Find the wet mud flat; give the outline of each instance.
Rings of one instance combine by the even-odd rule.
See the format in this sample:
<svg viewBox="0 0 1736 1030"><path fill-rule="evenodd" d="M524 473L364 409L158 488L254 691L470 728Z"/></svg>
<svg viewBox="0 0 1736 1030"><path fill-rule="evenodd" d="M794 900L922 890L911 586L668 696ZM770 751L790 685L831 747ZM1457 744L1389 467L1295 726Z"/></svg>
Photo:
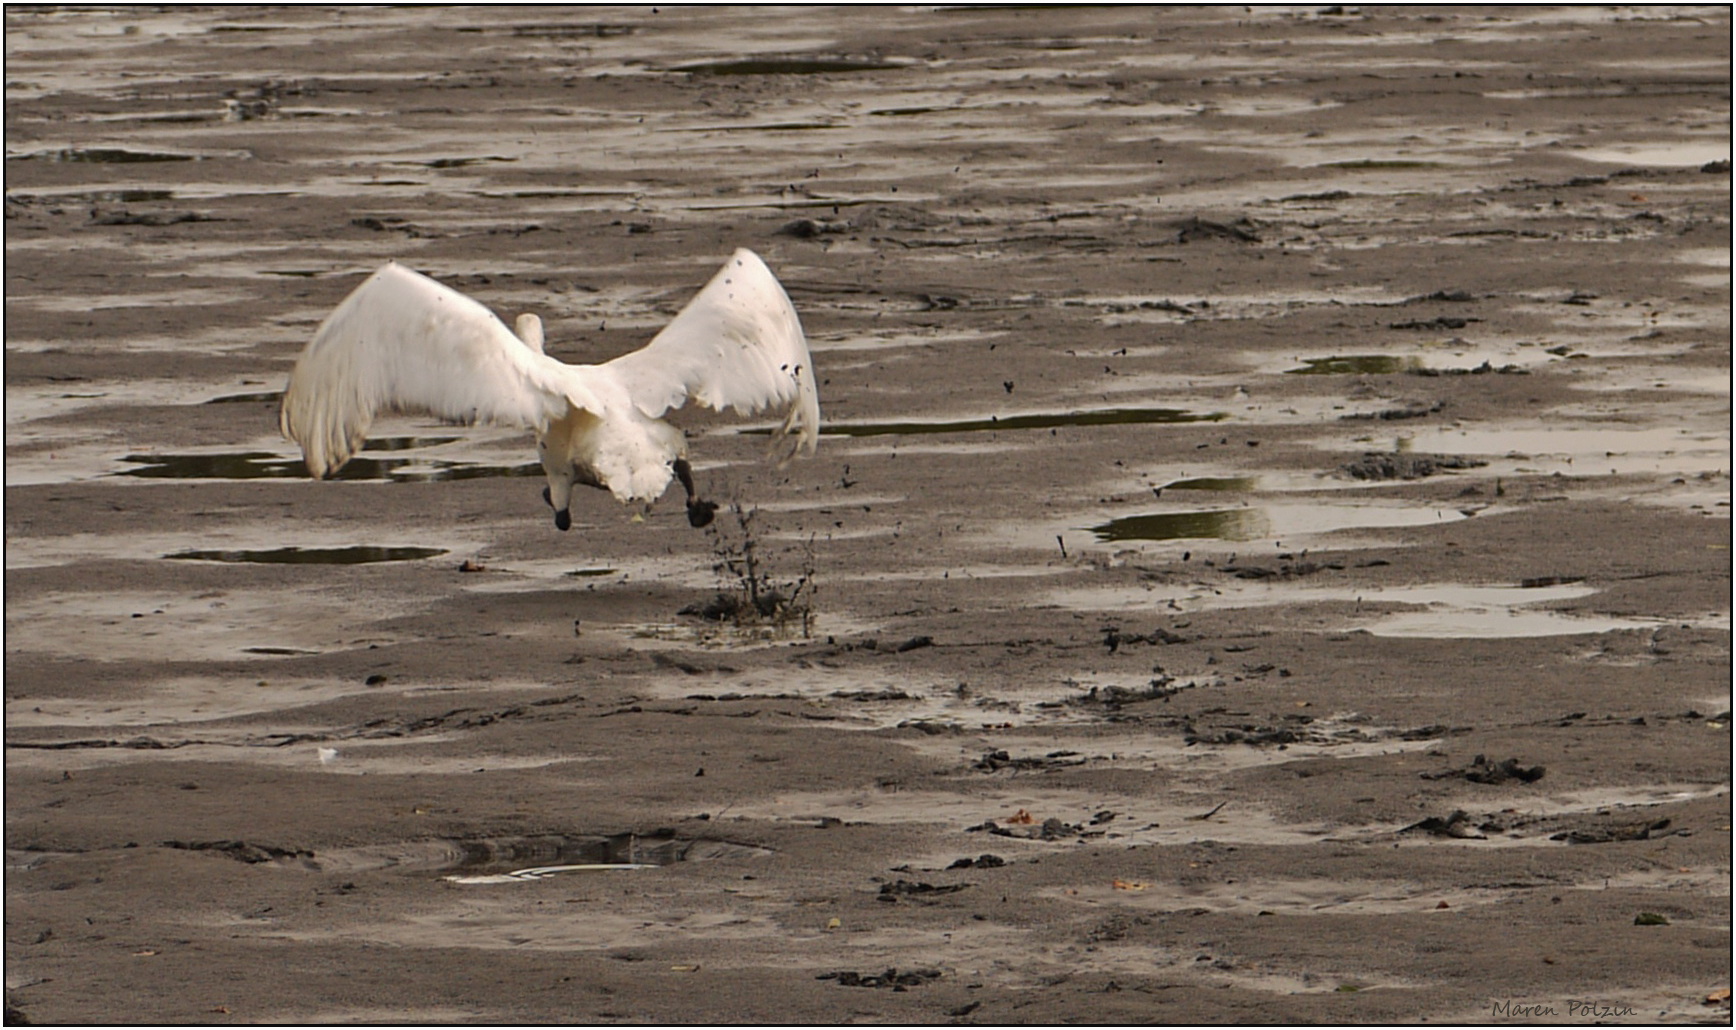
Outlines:
<svg viewBox="0 0 1736 1030"><path fill-rule="evenodd" d="M643 9L8 11L6 92L6 974L8 1021L716 1022L1729 1021L1730 913L1730 28L1727 9L1331 9L649 12ZM276 432L275 393L316 324L368 270L395 256L510 315L539 311L557 357L598 361L644 343L736 245L757 249L785 282L810 334L827 422L818 457L773 471L752 428L687 412L698 476L734 508L700 532L669 502L635 513L597 495L554 531L523 434L394 418L341 480L309 482ZM748 543L769 617L740 604Z"/></svg>

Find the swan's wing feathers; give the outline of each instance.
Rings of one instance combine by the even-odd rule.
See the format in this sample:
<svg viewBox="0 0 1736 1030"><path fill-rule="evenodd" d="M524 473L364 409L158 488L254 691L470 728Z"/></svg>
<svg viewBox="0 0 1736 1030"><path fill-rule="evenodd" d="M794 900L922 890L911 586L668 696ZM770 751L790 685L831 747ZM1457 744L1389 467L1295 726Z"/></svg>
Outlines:
<svg viewBox="0 0 1736 1030"><path fill-rule="evenodd" d="M284 396L280 419L284 434L301 444L309 471L317 477L339 468L361 445L376 412L424 412L455 422L491 421L538 428L565 414L569 404L599 411L601 406L586 384L582 372L533 351L484 306L458 292L395 263L388 263L357 288L328 316L297 362Z"/></svg>
<svg viewBox="0 0 1736 1030"><path fill-rule="evenodd" d="M642 413L652 419L690 400L719 411L729 407L742 416L773 408L789 407L784 423L774 434L774 447L792 432L797 436L789 454L801 449L814 451L819 428L819 410L810 355L798 317L780 283L755 253L742 248L647 346L601 366L615 374Z"/></svg>

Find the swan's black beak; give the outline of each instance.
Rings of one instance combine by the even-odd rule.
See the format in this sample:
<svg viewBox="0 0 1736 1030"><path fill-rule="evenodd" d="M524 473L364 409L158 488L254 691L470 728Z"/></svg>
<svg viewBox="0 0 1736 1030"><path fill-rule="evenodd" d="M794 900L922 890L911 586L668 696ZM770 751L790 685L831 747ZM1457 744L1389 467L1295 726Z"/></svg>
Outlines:
<svg viewBox="0 0 1736 1030"><path fill-rule="evenodd" d="M571 525L570 511L562 509L555 512L554 518L557 529L564 532L569 530ZM552 508L553 504L550 488L546 485L542 491L542 500Z"/></svg>

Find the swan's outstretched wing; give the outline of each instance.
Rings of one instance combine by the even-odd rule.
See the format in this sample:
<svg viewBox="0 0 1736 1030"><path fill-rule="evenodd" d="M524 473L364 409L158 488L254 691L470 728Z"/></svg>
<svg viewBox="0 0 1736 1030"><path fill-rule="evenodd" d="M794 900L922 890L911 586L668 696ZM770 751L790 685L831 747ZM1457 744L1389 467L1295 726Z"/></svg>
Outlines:
<svg viewBox="0 0 1736 1030"><path fill-rule="evenodd" d="M782 460L802 449L814 451L819 429L819 409L810 355L797 314L779 282L756 253L740 248L690 303L645 347L601 366L615 374L644 416L655 418L689 400L720 411L728 407L743 415L788 406L784 424L774 435L774 448L793 430L798 436Z"/></svg>
<svg viewBox="0 0 1736 1030"><path fill-rule="evenodd" d="M604 410L578 370L545 356L521 340L482 304L392 261L368 278L331 313L299 358L282 400L281 423L283 434L301 444L308 469L317 478L342 466L360 447L376 412L423 412L456 422L493 421L540 429L551 419L564 416L571 405L599 412Z"/></svg>

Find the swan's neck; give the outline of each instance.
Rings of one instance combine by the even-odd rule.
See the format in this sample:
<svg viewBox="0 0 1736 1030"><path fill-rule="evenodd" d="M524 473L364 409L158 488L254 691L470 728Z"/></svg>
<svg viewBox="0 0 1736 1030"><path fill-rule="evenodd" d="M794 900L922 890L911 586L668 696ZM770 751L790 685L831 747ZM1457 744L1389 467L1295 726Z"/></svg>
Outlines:
<svg viewBox="0 0 1736 1030"><path fill-rule="evenodd" d="M514 329L517 335L526 345L539 354L544 352L544 335L542 322L539 316L531 313L524 313L519 315L515 321Z"/></svg>

